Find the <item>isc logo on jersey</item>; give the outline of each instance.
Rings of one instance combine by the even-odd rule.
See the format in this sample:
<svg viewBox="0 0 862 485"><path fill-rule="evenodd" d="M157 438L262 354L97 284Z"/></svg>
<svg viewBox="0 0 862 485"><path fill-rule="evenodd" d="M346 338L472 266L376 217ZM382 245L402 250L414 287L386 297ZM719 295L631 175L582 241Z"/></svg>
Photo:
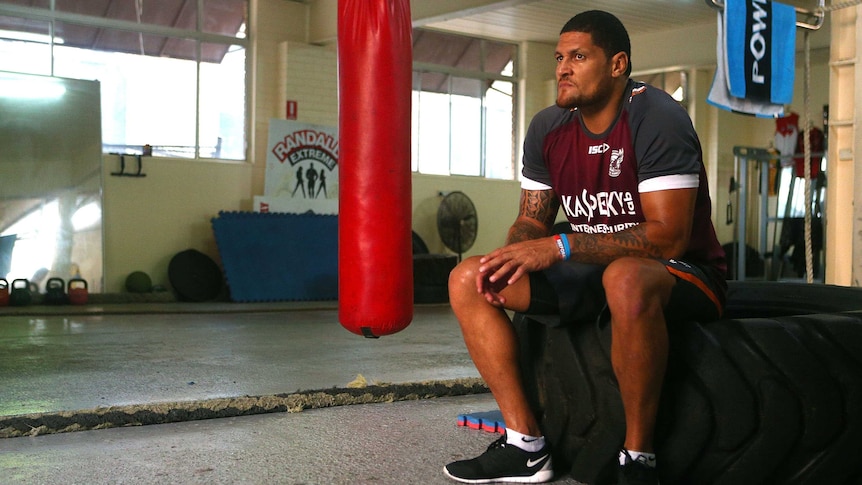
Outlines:
<svg viewBox="0 0 862 485"><path fill-rule="evenodd" d="M608 151L610 147L607 143L604 143L600 145L589 146L588 149L588 154L591 155L602 154Z"/></svg>

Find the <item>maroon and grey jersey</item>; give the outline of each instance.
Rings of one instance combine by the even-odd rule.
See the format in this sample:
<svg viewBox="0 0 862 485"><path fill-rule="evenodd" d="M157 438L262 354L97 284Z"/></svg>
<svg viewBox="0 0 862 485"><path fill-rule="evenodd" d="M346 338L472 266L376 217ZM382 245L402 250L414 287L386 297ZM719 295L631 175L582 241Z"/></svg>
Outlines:
<svg viewBox="0 0 862 485"><path fill-rule="evenodd" d="M552 106L541 111L533 118L525 138L524 147L522 188L530 190L553 189L558 196L563 210L576 233L612 233L627 229L644 221L640 200L640 193L679 188L698 188L692 233L685 259L711 265L725 272L724 253L717 239L711 219L711 205L700 144L688 114L665 92L652 86L629 80L621 110L616 120L606 132L594 135L584 126L578 111Z"/></svg>

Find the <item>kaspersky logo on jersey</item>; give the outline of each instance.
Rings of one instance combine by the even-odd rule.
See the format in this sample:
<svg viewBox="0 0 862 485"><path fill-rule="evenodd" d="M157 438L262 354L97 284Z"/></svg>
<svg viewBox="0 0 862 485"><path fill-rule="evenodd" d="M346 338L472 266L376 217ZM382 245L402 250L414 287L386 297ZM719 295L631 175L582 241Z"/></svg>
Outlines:
<svg viewBox="0 0 862 485"><path fill-rule="evenodd" d="M631 192L611 191L604 191L593 194L584 189L580 195L561 195L561 205L566 215L572 219L585 219L589 224L594 217L604 216L608 217L632 215L636 215L634 196Z"/></svg>

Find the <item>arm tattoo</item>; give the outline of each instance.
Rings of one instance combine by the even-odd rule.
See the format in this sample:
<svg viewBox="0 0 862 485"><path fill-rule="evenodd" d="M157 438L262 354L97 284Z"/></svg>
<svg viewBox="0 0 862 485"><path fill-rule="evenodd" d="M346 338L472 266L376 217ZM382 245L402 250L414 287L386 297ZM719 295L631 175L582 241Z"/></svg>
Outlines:
<svg viewBox="0 0 862 485"><path fill-rule="evenodd" d="M537 225L521 220L519 220L514 223L510 229L506 242L507 245L512 243L541 238L548 235L547 230L546 229L542 229Z"/></svg>
<svg viewBox="0 0 862 485"><path fill-rule="evenodd" d="M656 244L650 241L646 233L646 222L617 233L597 235L591 234L576 234L570 239L571 245L572 259L583 262L599 264L608 264L612 261L621 257L627 256L661 258L663 256L661 248Z"/></svg>
<svg viewBox="0 0 862 485"><path fill-rule="evenodd" d="M521 215L535 219L550 228L556 217L559 207L559 203L553 191L547 190L536 191L524 190L521 195L519 211Z"/></svg>
<svg viewBox="0 0 862 485"><path fill-rule="evenodd" d="M521 194L518 220L514 223L508 234L507 244L544 237L548 235L559 209L559 203L554 192L550 190L522 190Z"/></svg>

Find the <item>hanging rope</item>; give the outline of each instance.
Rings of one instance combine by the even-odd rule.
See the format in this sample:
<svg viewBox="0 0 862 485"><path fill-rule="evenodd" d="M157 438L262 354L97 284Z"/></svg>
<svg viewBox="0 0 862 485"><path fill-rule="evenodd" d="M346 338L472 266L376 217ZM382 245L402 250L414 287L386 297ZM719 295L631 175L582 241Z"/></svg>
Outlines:
<svg viewBox="0 0 862 485"><path fill-rule="evenodd" d="M811 184L811 145L810 134L811 130L810 109L810 49L809 30L804 30L804 85L803 89L804 99L803 141L804 151L804 219L804 237L806 280L808 284L812 283L814 278L813 263L813 252L811 222L812 213Z"/></svg>

